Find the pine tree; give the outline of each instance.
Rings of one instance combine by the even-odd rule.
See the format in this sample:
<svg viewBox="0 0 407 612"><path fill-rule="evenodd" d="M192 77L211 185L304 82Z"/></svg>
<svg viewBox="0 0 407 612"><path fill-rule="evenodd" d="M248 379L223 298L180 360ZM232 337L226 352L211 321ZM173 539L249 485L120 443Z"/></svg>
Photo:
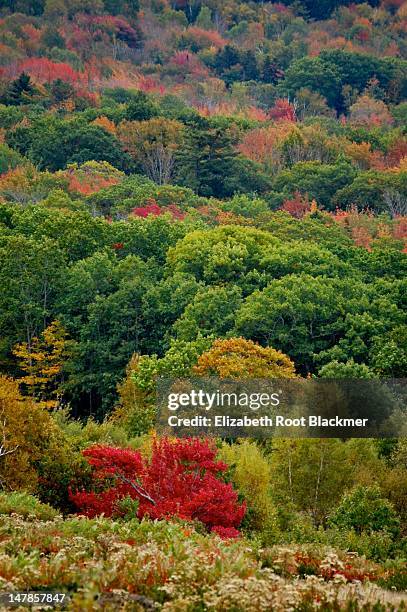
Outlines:
<svg viewBox="0 0 407 612"><path fill-rule="evenodd" d="M10 84L4 96L4 100L5 104L12 105L20 105L26 102L29 97L33 95L34 89L32 85L30 76L24 72L19 75L19 77Z"/></svg>

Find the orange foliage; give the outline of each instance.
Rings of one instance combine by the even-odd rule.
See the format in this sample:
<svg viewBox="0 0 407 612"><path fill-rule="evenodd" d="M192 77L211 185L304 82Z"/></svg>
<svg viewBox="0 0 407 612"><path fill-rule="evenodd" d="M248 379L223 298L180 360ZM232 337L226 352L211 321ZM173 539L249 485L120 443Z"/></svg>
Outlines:
<svg viewBox="0 0 407 612"><path fill-rule="evenodd" d="M385 103L380 100L376 100L367 95L361 95L350 108L350 121L356 125L363 125L370 126L375 125L379 126L384 125L389 125L394 121Z"/></svg>
<svg viewBox="0 0 407 612"><path fill-rule="evenodd" d="M394 220L393 225L393 236L395 239L403 241L404 245L403 252L407 254L407 217L399 217Z"/></svg>
<svg viewBox="0 0 407 612"><path fill-rule="evenodd" d="M288 99L278 98L273 107L269 109L268 115L272 120L277 121L285 121L296 122L296 115L294 106L290 103Z"/></svg>
<svg viewBox="0 0 407 612"><path fill-rule="evenodd" d="M190 26L187 31L189 36L195 39L199 46L206 47L210 47L221 48L225 46L226 42L219 33L215 30L207 30L194 26Z"/></svg>
<svg viewBox="0 0 407 612"><path fill-rule="evenodd" d="M303 196L300 192L297 191L292 199L285 200L282 205L280 209L288 213L292 216L296 218L301 219L306 213L310 212L310 203L307 195Z"/></svg>
<svg viewBox="0 0 407 612"><path fill-rule="evenodd" d="M216 339L211 348L200 356L197 364L193 369L194 374L201 376L217 376L221 378L229 378L234 379L245 378L295 378L295 368L294 364L287 355L270 347L263 347L252 341L241 338Z"/></svg>
<svg viewBox="0 0 407 612"><path fill-rule="evenodd" d="M69 64L63 62L59 63L54 62L46 58L32 57L34 58L28 58L13 64L6 69L6 73L13 78L24 72L28 73L32 77L42 83L45 82L49 83L57 79L60 79L75 84L79 84L86 85L87 74L75 71Z"/></svg>
<svg viewBox="0 0 407 612"><path fill-rule="evenodd" d="M257 128L246 133L238 146L238 150L244 155L253 161L260 163L266 163L272 161L277 154L278 145L297 128L292 122L285 122L281 121L275 125L262 128Z"/></svg>
<svg viewBox="0 0 407 612"><path fill-rule="evenodd" d="M68 186L69 190L84 195L89 195L97 192L102 189L110 187L119 183L125 175L106 162L100 162L90 161L79 166L75 164L70 165L67 170L61 173L69 181Z"/></svg>
<svg viewBox="0 0 407 612"><path fill-rule="evenodd" d="M153 77L149 76L140 76L138 80L138 88L142 91L146 93L158 93L162 95L165 93L165 87L157 82Z"/></svg>
<svg viewBox="0 0 407 612"><path fill-rule="evenodd" d="M101 127L106 131L114 135L116 134L116 127L113 121L109 120L106 116L101 116L96 118L92 123Z"/></svg>
<svg viewBox="0 0 407 612"><path fill-rule="evenodd" d="M403 137L398 139L391 144L389 148L386 156L386 160L388 167L395 167L399 166L402 160L407 157L407 138Z"/></svg>
<svg viewBox="0 0 407 612"><path fill-rule="evenodd" d="M344 227L344 228L350 235L356 245L370 250L373 240L383 238L392 238L396 240L404 241L404 252L407 252L407 217L397 217L392 220L387 220L379 219L370 211L365 211L359 212L354 205L346 210L337 210L331 214L335 221Z"/></svg>
<svg viewBox="0 0 407 612"><path fill-rule="evenodd" d="M363 247L367 249L367 250L371 250L371 245L372 237L366 227L351 227L351 234L356 246Z"/></svg>
<svg viewBox="0 0 407 612"><path fill-rule="evenodd" d="M383 156L379 151L372 151L370 143L366 142L358 143L352 142L345 144L344 149L345 154L362 170L374 169L381 170L385 168Z"/></svg>

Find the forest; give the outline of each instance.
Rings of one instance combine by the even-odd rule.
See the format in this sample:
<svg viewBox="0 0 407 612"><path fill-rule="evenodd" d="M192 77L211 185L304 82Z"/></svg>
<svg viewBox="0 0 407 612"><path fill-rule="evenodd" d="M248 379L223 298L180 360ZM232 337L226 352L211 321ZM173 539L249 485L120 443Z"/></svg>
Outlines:
<svg viewBox="0 0 407 612"><path fill-rule="evenodd" d="M156 431L156 389L159 378L216 377L220 379L405 379L407 369L406 282L407 222L407 3L402 0L343 1L137 0L0 0L0 592L31 593L32 599L16 599L14 609L45 609L32 593L65 593L64 610L161 610L169 612L308 610L403 610L407 604L407 438L397 438L271 438L267 440L159 436Z"/></svg>

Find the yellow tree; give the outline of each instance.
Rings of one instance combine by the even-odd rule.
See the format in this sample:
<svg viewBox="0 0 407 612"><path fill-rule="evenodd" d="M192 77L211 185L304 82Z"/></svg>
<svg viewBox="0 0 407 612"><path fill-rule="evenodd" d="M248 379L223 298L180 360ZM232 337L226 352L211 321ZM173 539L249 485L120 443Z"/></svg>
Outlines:
<svg viewBox="0 0 407 612"><path fill-rule="evenodd" d="M250 340L242 338L231 338L227 339L217 339L207 351L202 354L198 359L197 365L193 367L193 374L200 376L214 376L233 379L246 378L292 378L296 377L294 364L287 355L270 347L263 347Z"/></svg>
<svg viewBox="0 0 407 612"><path fill-rule="evenodd" d="M30 398L24 398L19 391L18 382L0 375L0 423L3 453L0 457L0 482L8 488L24 488L30 491L34 491L37 481L37 473L34 467L34 463L40 460L47 444L46 440L53 426L51 415L44 411L41 405L36 403Z"/></svg>
<svg viewBox="0 0 407 612"><path fill-rule="evenodd" d="M53 321L43 332L40 337L34 337L30 343L25 342L17 345L13 348L13 353L18 359L20 368L26 374L19 380L27 389L30 396L40 401L48 408L53 408L57 405L63 365L65 360L69 354L70 343L67 339L67 333L59 321Z"/></svg>
<svg viewBox="0 0 407 612"><path fill-rule="evenodd" d="M175 154L182 140L182 124L177 121L158 117L145 121L123 121L118 128L118 137L124 148L142 167L147 176L159 185L167 183L172 179L174 166Z"/></svg>

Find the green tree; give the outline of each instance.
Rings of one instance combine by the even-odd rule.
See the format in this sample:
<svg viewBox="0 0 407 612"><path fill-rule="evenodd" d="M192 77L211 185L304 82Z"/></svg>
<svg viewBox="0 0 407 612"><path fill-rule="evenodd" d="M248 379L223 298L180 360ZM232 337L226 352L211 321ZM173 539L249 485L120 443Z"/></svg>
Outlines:
<svg viewBox="0 0 407 612"><path fill-rule="evenodd" d="M298 191L316 200L318 204L323 206L329 210L334 210L337 202L341 196L337 192L351 185L357 174L356 170L351 164L344 162L333 164L322 164L319 162L312 161L308 162L299 162L295 164L289 169L281 171L277 176L273 184L274 190L292 196Z"/></svg>
<svg viewBox="0 0 407 612"><path fill-rule="evenodd" d="M131 98L125 111L124 118L129 121L146 121L158 115L158 110L156 106L148 96L148 95L141 91L131 92Z"/></svg>
<svg viewBox="0 0 407 612"><path fill-rule="evenodd" d="M306 372L310 370L318 353L336 345L338 341L345 333L347 325L344 314L356 312L368 307L368 297L363 297L367 289L362 283L349 279L332 279L320 277L315 278L305 274L285 276L280 280L272 281L263 291L256 291L247 297L236 317L236 332L265 345L272 345L290 356L301 369ZM351 352L347 358L353 357Z"/></svg>
<svg viewBox="0 0 407 612"><path fill-rule="evenodd" d="M30 103L35 92L35 88L32 84L30 76L24 72L19 75L17 79L11 82L1 100L4 104L18 106L20 105Z"/></svg>
<svg viewBox="0 0 407 612"><path fill-rule="evenodd" d="M223 197L230 195L224 183L225 177L235 174L235 167L234 162L237 155L233 148L230 136L222 129L209 127L204 130L190 130L186 132L184 143L178 154L176 164L176 177L179 184L190 187L200 195L206 196Z"/></svg>
<svg viewBox="0 0 407 612"><path fill-rule="evenodd" d="M345 443L339 439L274 439L269 443L272 489L271 489L273 500L279 505L283 529L288 527L283 516L291 513L290 509L309 513L317 524L325 524L329 514L337 505L347 487L353 486L359 479L371 476L377 471L380 464L375 451L373 441L353 439Z"/></svg>
<svg viewBox="0 0 407 612"><path fill-rule="evenodd" d="M9 170L14 168L23 163L23 159L21 155L16 151L12 149L6 144L0 143L0 174L4 174Z"/></svg>
<svg viewBox="0 0 407 612"><path fill-rule="evenodd" d="M388 531L394 535L398 533L399 521L392 505L388 500L384 498L379 487L375 486L358 486L343 497L337 508L331 516L330 521L331 524L343 529L353 529L358 533L376 531Z"/></svg>
<svg viewBox="0 0 407 612"><path fill-rule="evenodd" d="M64 256L57 242L44 237L39 240L21 235L3 235L0 240L0 282L2 289L0 293L0 334L2 338L0 346L0 359L4 365L9 365L9 351L14 343L23 341L30 344L33 338L39 335L53 317L55 302L65 264Z"/></svg>
<svg viewBox="0 0 407 612"><path fill-rule="evenodd" d="M341 74L338 68L330 62L325 61L319 57L304 57L293 62L286 71L285 78L278 87L293 98L300 89L307 88L312 91L317 92L323 96L331 107L341 110L342 106L342 100L341 91L342 87Z"/></svg>
<svg viewBox="0 0 407 612"><path fill-rule="evenodd" d="M199 335L206 336L213 334L217 336L223 336L234 327L235 314L241 303L241 289L233 285L227 288L223 287L210 287L200 289L196 294L192 302L187 305L182 315L176 322L173 327L177 337L183 340L190 341L196 339Z"/></svg>

